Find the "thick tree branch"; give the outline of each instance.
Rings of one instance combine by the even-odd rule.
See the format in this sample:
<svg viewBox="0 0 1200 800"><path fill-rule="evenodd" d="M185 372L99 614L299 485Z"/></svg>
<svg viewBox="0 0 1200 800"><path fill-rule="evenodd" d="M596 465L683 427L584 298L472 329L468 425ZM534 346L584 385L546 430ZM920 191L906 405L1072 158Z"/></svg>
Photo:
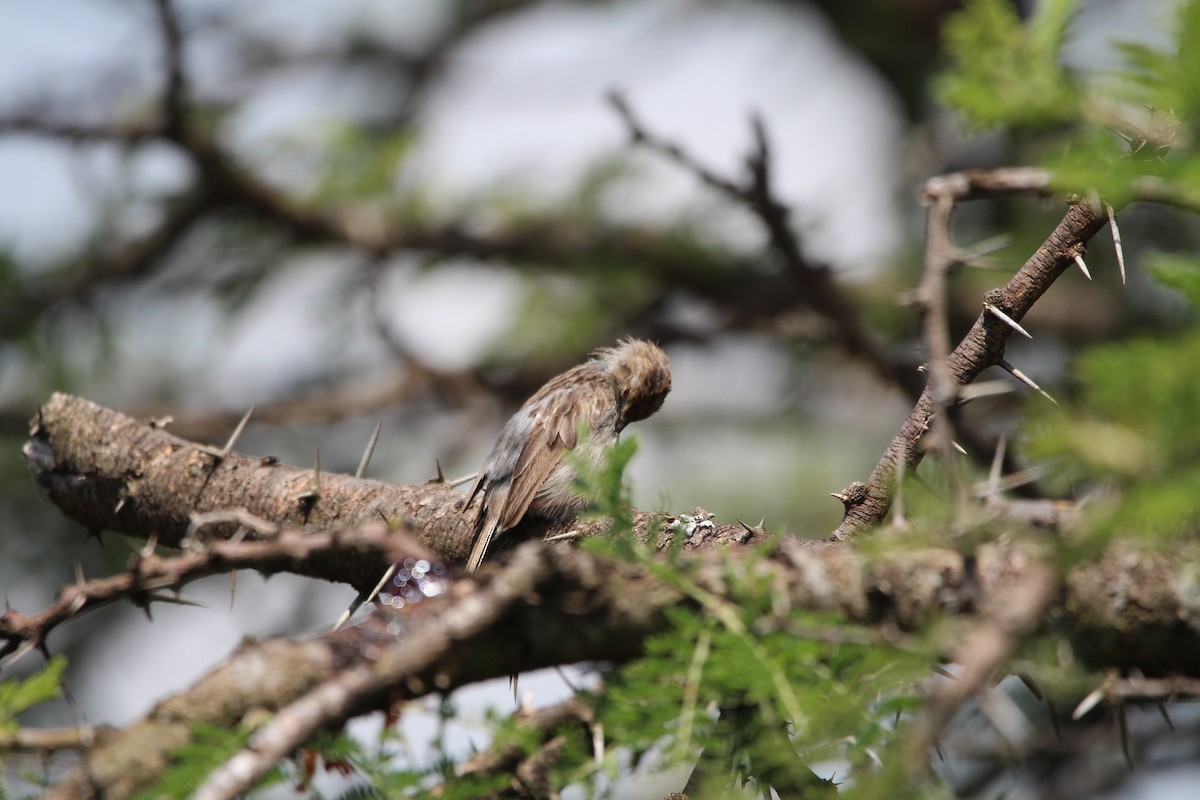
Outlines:
<svg viewBox="0 0 1200 800"><path fill-rule="evenodd" d="M520 670L581 661L619 661L638 656L646 636L667 628L667 611L685 606L705 614L700 602L673 580L682 573L700 590L724 601L736 602L731 586L769 587L773 600L754 622L754 630L791 629L791 609L838 613L850 622L876 626L880 632L917 629L939 612L960 616L971 630L973 616L1000 632L996 642L1027 632L1058 633L1072 643L1077 657L1089 667L1196 676L1200 657L1200 622L1187 611L1195 603L1188 590L1190 567L1176 556L1115 548L1093 564L1076 567L1064 584L1046 583L1047 570L1033 549L1009 544L983 545L970 555L940 549L894 552L868 558L843 545L787 539L769 554L739 548L691 553L669 569L618 562L573 548L526 544L507 565L451 581L445 590L397 613L376 613L365 625L300 642L277 640L245 646L191 689L158 705L142 722L104 739L85 756L85 764L51 797L121 797L154 780L152 765L165 765L171 751L187 742L196 721L234 727L258 709L279 712L239 759L238 782L223 784L226 797L266 763L302 743L310 732L393 702ZM962 656L979 661L971 682L1004 664L1005 646Z"/></svg>
<svg viewBox="0 0 1200 800"><path fill-rule="evenodd" d="M40 409L24 452L36 471L37 483L66 514L94 532L109 529L172 547L180 547L197 514L243 509L282 528L320 530L392 521L402 523L417 532L420 543L453 564L465 562L474 535L473 520L462 513L465 494L439 482L411 485L393 484L287 466L270 457L254 458L233 452L223 456L212 448L175 437L148 421L140 421L79 398L57 393ZM302 565L303 575L346 582L362 590L372 588L386 565L370 554L346 553ZM605 520L588 519L551 523L532 518L497 541L501 548L528 539L576 533L580 536L598 535L608 528ZM687 547L705 547L724 542L762 542L766 532L740 526L716 525L697 530L688 540ZM214 539L229 538L239 531L237 521L206 526L204 533ZM635 522L639 535L648 537L655 514L637 512ZM659 537L664 544L671 536L664 531Z"/></svg>

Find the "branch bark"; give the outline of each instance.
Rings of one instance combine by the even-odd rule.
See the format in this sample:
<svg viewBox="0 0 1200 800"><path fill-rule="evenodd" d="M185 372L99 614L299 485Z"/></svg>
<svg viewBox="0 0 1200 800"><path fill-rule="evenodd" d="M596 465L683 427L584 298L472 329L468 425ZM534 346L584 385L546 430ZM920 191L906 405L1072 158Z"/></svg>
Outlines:
<svg viewBox="0 0 1200 800"><path fill-rule="evenodd" d="M273 457L256 458L232 452L223 456L208 447L173 436L153 423L132 418L77 397L56 393L40 408L25 452L36 472L37 483L66 515L95 532L108 529L179 548L198 514L241 509L281 527L312 531L384 523L399 523L416 532L419 541L449 563L465 563L474 534L472 520L462 513L465 494L437 481L408 486L282 465ZM296 565L296 573L350 584L363 591L372 588L389 562L379 560L378 553L349 552ZM550 523L533 517L497 541L502 551L527 539L568 535L589 536L602 534L608 526L605 520L589 519ZM688 548L707 547L726 542L750 543L763 541L765 530L716 524L698 530L686 542ZM227 539L238 533L239 523L233 520L204 527L201 532L211 539ZM636 512L636 532L645 539L660 515ZM656 544L664 546L669 538L664 532Z"/></svg>
<svg viewBox="0 0 1200 800"><path fill-rule="evenodd" d="M756 631L787 625L791 609L839 613L848 621L874 626L880 632L917 629L938 612L982 621L1011 618L1012 608L1030 605L1020 594L1046 577L1046 567L1033 548L1007 544L985 544L970 556L943 549L912 550L867 557L845 545L785 539L769 554L738 548L689 553L670 569L626 563L568 547L525 544L505 566L449 581L447 590L396 613L377 613L363 625L300 642L275 640L245 645L192 688L158 705L145 719L123 731L104 734L76 772L49 797L124 797L155 780L153 765L166 765L170 752L189 741L195 722L234 727L263 709L276 715L240 758L242 782L227 783L211 797L230 797L267 762L299 746L312 731L403 699L528 669L581 661L621 661L638 656L645 638L666 628L670 609L704 607L670 578L681 571L702 591L730 600L732 586L768 586L775 600L755 623ZM1176 556L1116 548L1038 595L1041 613L1029 619L1035 632L1063 634L1072 644L1078 657L1093 668L1140 669L1145 675L1196 675L1200 657L1200 620L1187 612L1195 604L1186 587L1190 568ZM1000 668L1003 655L988 659L987 666Z"/></svg>

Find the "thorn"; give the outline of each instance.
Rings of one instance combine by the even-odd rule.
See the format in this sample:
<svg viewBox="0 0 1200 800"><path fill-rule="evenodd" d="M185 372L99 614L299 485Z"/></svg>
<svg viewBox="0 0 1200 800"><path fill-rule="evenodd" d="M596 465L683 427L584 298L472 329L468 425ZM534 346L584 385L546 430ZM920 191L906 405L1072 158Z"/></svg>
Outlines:
<svg viewBox="0 0 1200 800"><path fill-rule="evenodd" d="M147 614L150 602L157 602L183 606L187 606L199 608L208 608L205 604L201 602L189 600L179 597L157 593L146 594Z"/></svg>
<svg viewBox="0 0 1200 800"><path fill-rule="evenodd" d="M377 596L383 588L395 575L399 566L394 562L386 571L373 590L368 593L360 593L344 612L332 628L335 631L341 628L360 607L367 601Z"/></svg>
<svg viewBox="0 0 1200 800"><path fill-rule="evenodd" d="M992 396L1007 394L1015 391L1015 387L1003 380L995 380L991 381L983 381L959 387L959 396L958 405L962 406L976 399Z"/></svg>
<svg viewBox="0 0 1200 800"><path fill-rule="evenodd" d="M18 644L14 641L7 642L0 651L3 657L0 666L9 667L16 663L29 653L36 649L40 651L48 661L50 657L48 651L42 642L33 640L26 640Z"/></svg>
<svg viewBox="0 0 1200 800"><path fill-rule="evenodd" d="M241 419L226 444L221 451L221 457L225 458L229 456L241 435L255 410L256 406L252 405Z"/></svg>
<svg viewBox="0 0 1200 800"><path fill-rule="evenodd" d="M1118 702L1116 706L1115 713L1122 750L1128 770L1134 770L1134 763L1130 747L1129 734L1128 726L1123 704Z"/></svg>
<svg viewBox="0 0 1200 800"><path fill-rule="evenodd" d="M1000 480L1002 476L1003 461L1006 453L1007 437L1007 433L1002 433L998 440L995 453L990 467L988 481L988 491L989 495L994 496L999 494ZM1032 679L1026 681L1027 686Z"/></svg>
<svg viewBox="0 0 1200 800"><path fill-rule="evenodd" d="M556 665L554 668L560 678L574 694L578 694L582 691L581 687L577 686L567 675L561 665Z"/></svg>
<svg viewBox="0 0 1200 800"><path fill-rule="evenodd" d="M1012 237L1005 233L979 242L967 248L961 249L956 259L965 265L970 265L983 257L1008 247L1012 241Z"/></svg>
<svg viewBox="0 0 1200 800"><path fill-rule="evenodd" d="M1124 254L1118 225L1113 207L1106 203L1105 206L1109 221L1119 269L1123 286L1126 282L1126 274Z"/></svg>
<svg viewBox="0 0 1200 800"><path fill-rule="evenodd" d="M139 555L143 557L147 557L154 554L158 543L158 531L152 531L148 537L146 543L143 548L139 551Z"/></svg>
<svg viewBox="0 0 1200 800"><path fill-rule="evenodd" d="M1036 699L1040 701L1044 699L1044 695L1039 685L1032 675L1025 673L1018 673L1017 676Z"/></svg>
<svg viewBox="0 0 1200 800"><path fill-rule="evenodd" d="M1082 272L1089 281L1093 279L1081 254L1077 252L1073 256L1076 263Z"/></svg>
<svg viewBox="0 0 1200 800"><path fill-rule="evenodd" d="M1071 718L1075 721L1079 720L1097 705L1105 697L1105 691L1103 686L1094 690L1085 697L1078 705L1072 713Z"/></svg>
<svg viewBox="0 0 1200 800"><path fill-rule="evenodd" d="M125 505L128 497L123 494L114 508L114 515L119 514L122 509Z"/></svg>
<svg viewBox="0 0 1200 800"><path fill-rule="evenodd" d="M959 453L964 456L969 455L968 451L955 441L951 440L951 444L954 449Z"/></svg>
<svg viewBox="0 0 1200 800"><path fill-rule="evenodd" d="M1172 732L1175 732L1175 727L1168 713L1165 703L1161 700L1156 700L1155 704L1164 720Z"/></svg>
<svg viewBox="0 0 1200 800"><path fill-rule="evenodd" d="M474 480L478 477L478 472L462 476L456 479L449 481L449 487L454 488L458 486Z"/></svg>
<svg viewBox="0 0 1200 800"><path fill-rule="evenodd" d="M1019 380L1040 394L1055 405L1059 405L1057 401L1040 387L1037 383L1004 359L1000 359L998 364Z"/></svg>
<svg viewBox="0 0 1200 800"><path fill-rule="evenodd" d="M230 574L230 609L233 610L235 606L236 588L236 581L237 569L231 569ZM240 530L245 530L244 528L240 528Z"/></svg>
<svg viewBox="0 0 1200 800"><path fill-rule="evenodd" d="M598 764L604 764L606 745L604 729L602 722L597 721L592 724L592 744L593 756Z"/></svg>
<svg viewBox="0 0 1200 800"><path fill-rule="evenodd" d="M933 497L941 499L942 495L914 469L905 473L906 480L910 480L930 493Z"/></svg>
<svg viewBox="0 0 1200 800"><path fill-rule="evenodd" d="M430 483L437 484L444 484L447 482L440 463L440 459L435 458L436 476L428 482Z"/></svg>
<svg viewBox="0 0 1200 800"><path fill-rule="evenodd" d="M381 431L382 423L380 420L376 425L361 459L355 474L355 478L362 478L370 462Z"/></svg>
<svg viewBox="0 0 1200 800"><path fill-rule="evenodd" d="M996 306L990 303L983 303L985 310L991 313L1011 328L1026 337L1032 339L1032 335L1015 320Z"/></svg>

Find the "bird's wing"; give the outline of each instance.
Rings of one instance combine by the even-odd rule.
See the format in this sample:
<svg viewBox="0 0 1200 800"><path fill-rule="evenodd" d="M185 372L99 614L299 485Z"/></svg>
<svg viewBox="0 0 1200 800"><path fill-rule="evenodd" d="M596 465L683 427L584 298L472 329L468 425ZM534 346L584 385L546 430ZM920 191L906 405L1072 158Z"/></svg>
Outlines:
<svg viewBox="0 0 1200 800"><path fill-rule="evenodd" d="M515 526L526 513L538 490L562 462L564 453L576 446L581 425L593 429L614 406L615 397L606 376L593 370L576 368L546 384L525 406L533 418L532 426L522 448L500 511L498 530L503 531Z"/></svg>

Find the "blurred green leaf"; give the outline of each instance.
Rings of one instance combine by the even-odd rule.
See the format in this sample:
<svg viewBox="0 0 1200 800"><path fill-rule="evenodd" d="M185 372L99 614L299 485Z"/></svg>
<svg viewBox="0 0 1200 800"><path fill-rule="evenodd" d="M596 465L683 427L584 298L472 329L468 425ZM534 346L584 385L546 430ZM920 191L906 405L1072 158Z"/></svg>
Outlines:
<svg viewBox="0 0 1200 800"><path fill-rule="evenodd" d="M20 727L16 719L17 715L39 704L62 697L62 676L66 666L66 659L62 656L55 656L36 672L24 679L11 679L0 681L0 731L13 732Z"/></svg>
<svg viewBox="0 0 1200 800"><path fill-rule="evenodd" d="M1075 83L1064 71L1059 62L1059 50L1076 5L1075 0L1052 0L1040 4L1029 25L1024 25L1008 0L970 0L963 11L950 18L944 29L945 48L952 65L936 79L936 89L943 100L956 109L975 127L1018 126L1040 129L1077 119L1080 112L1081 95Z"/></svg>
<svg viewBox="0 0 1200 800"><path fill-rule="evenodd" d="M247 731L237 728L228 728L207 723L194 723L191 727L191 737L187 744L172 751L170 765L163 773L156 785L135 795L135 800L161 800L166 797L175 800L184 800L199 786L212 771L245 745L249 735Z"/></svg>
<svg viewBox="0 0 1200 800"><path fill-rule="evenodd" d="M1177 292L1187 300L1193 309L1200 309L1200 259L1194 256L1178 254L1152 253L1143 258L1142 263L1144 268L1158 283Z"/></svg>

